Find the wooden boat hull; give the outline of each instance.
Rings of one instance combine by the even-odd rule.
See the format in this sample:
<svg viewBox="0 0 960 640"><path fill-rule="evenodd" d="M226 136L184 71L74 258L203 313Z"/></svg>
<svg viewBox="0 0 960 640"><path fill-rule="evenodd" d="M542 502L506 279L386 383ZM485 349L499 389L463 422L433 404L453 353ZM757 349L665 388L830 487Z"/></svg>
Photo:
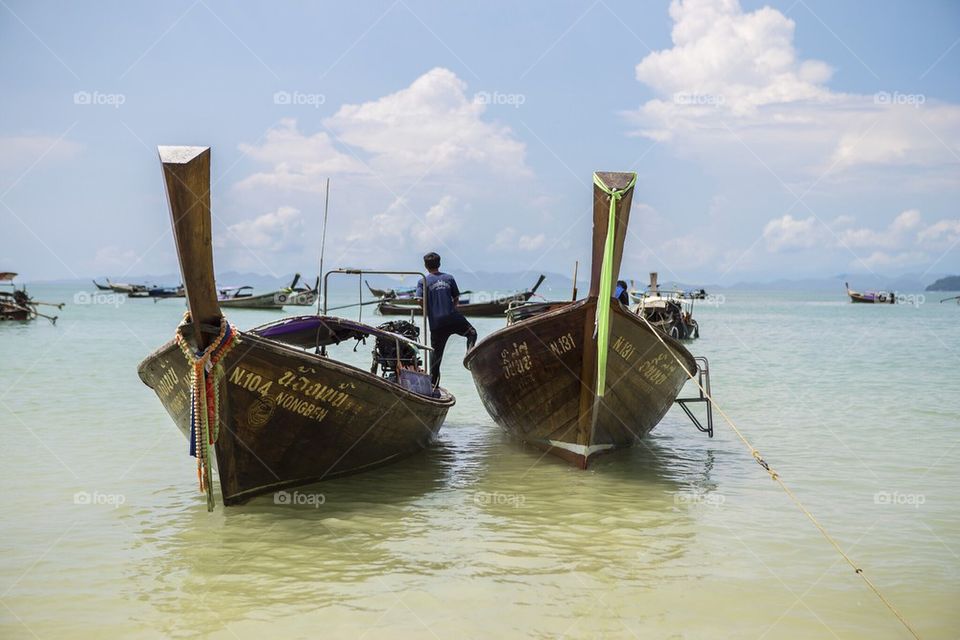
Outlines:
<svg viewBox="0 0 960 640"><path fill-rule="evenodd" d="M503 317L510 305L524 302L534 295L525 293L510 298L478 303L460 304L457 308L464 316L479 317ZM406 316L422 314L422 307L419 299L413 299L408 303L393 301L384 301L378 304L377 311L383 316Z"/></svg>
<svg viewBox="0 0 960 640"><path fill-rule="evenodd" d="M896 302L896 295L892 292L860 292L849 289L849 283L845 283L846 294L850 297L852 303L883 304L892 304Z"/></svg>
<svg viewBox="0 0 960 640"><path fill-rule="evenodd" d="M284 297L278 299L286 306L314 306L316 303L318 295L316 291L294 291L283 294Z"/></svg>
<svg viewBox="0 0 960 640"><path fill-rule="evenodd" d="M0 304L0 321L30 321L36 317L32 309L15 306L12 305Z"/></svg>
<svg viewBox="0 0 960 640"><path fill-rule="evenodd" d="M442 389L440 399L415 394L368 372L243 332L238 343L222 362L225 374L220 383L220 429L215 448L221 491L225 505L239 504L255 496L367 470L416 453L430 444L456 400ZM137 370L142 381L153 389L178 428L190 439L190 373L184 356L173 340L145 359Z"/></svg>
<svg viewBox="0 0 960 640"><path fill-rule="evenodd" d="M218 304L222 308L240 308L263 309L283 309L283 303L278 298L277 293L270 293L258 295L234 298L220 299Z"/></svg>
<svg viewBox="0 0 960 640"><path fill-rule="evenodd" d="M617 304L613 304L606 393L596 400L596 419L585 433L582 394L581 371L593 345L584 348L587 341L593 341L591 319L596 312L596 300L587 299L509 326L486 337L465 357L464 364L470 370L482 401L489 414L504 429L523 440L583 468L597 455L618 448L631 446L653 429L668 411L688 377L670 351L676 354L691 372L697 368L693 357L680 343L662 335L670 350L642 320ZM591 401L587 413L595 411Z"/></svg>

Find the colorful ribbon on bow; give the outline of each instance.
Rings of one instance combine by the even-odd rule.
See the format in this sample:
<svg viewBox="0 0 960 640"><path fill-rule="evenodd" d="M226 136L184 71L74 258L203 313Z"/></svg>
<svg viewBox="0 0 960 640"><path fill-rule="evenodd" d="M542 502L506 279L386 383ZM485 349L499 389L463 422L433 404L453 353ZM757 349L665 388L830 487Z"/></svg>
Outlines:
<svg viewBox="0 0 960 640"><path fill-rule="evenodd" d="M208 510L212 510L214 505L212 490L212 456L211 447L216 442L219 431L219 382L223 376L223 367L219 364L222 359L239 341L237 330L229 323L225 317L221 317L219 334L204 350L196 351L183 336L183 328L192 322L188 311L176 333L176 341L191 368L191 414L190 455L196 457L198 478L200 490L207 494Z"/></svg>

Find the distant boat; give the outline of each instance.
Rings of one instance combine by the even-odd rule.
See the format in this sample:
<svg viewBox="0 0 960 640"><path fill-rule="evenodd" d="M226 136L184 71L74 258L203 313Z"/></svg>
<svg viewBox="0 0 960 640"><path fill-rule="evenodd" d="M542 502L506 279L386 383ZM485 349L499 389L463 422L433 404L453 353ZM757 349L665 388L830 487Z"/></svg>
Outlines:
<svg viewBox="0 0 960 640"><path fill-rule="evenodd" d="M503 317L509 308L529 301L545 279L546 275L541 275L532 288L525 291L495 298L489 301L477 302L470 302L462 296L457 308L464 316L483 317ZM412 314L417 315L422 311L422 304L420 298L413 297L408 299L401 299L383 300L376 308L381 315L399 315L408 316Z"/></svg>
<svg viewBox="0 0 960 640"><path fill-rule="evenodd" d="M642 315L653 325L674 339L685 340L699 338L699 324L693 317L694 300L700 299L699 292L669 291L661 290L658 284L658 274L651 271L649 288L642 292L631 292L630 297L637 302L631 309L634 313Z"/></svg>
<svg viewBox="0 0 960 640"><path fill-rule="evenodd" d="M237 331L224 319L215 286L211 236L209 148L161 147L160 151L178 258L188 293L189 320L177 327L177 339L168 341L138 365L139 377L156 395L179 430L185 434L198 458L198 471L210 510L213 506L213 467L215 463L224 504L239 504L259 495L281 492L318 481L366 471L424 450L433 440L455 400L445 389L431 387L429 376L419 365L421 352L430 350L410 336L420 334L416 326L395 327L400 333L333 316L313 315L282 319L249 331ZM369 337L377 340L372 371L315 351L340 342ZM292 504L290 494L276 493L273 502Z"/></svg>
<svg viewBox="0 0 960 640"><path fill-rule="evenodd" d="M463 364L470 370L481 400L491 417L508 432L533 445L584 469L597 454L632 445L654 428L672 406L689 375L684 371L697 372L697 361L680 342L662 334L611 296L622 258L636 173L595 173L594 179L593 255L588 298L572 302L542 306L542 314L530 314L483 338L467 353Z"/></svg>
<svg viewBox="0 0 960 640"><path fill-rule="evenodd" d="M416 294L416 288L414 287L398 289L382 289L373 287L366 280L364 282L368 289L376 298L383 299L414 298Z"/></svg>
<svg viewBox="0 0 960 640"><path fill-rule="evenodd" d="M102 285L95 281L97 280L93 280L93 284L95 285L98 290L105 291L112 291L112 287L108 284Z"/></svg>
<svg viewBox="0 0 960 640"><path fill-rule="evenodd" d="M0 272L0 285L9 286L10 290L0 290L0 321L19 321L23 322L32 320L39 316L49 320L55 325L58 316L51 316L38 312L37 307L41 305L52 306L62 310L63 304L40 302L31 298L24 287L17 288L13 281L17 274L13 272Z"/></svg>
<svg viewBox="0 0 960 640"><path fill-rule="evenodd" d="M135 297L149 297L149 291L151 287L142 284L112 283L108 277L106 280L108 289L114 292L127 294L128 296ZM103 285L99 285L95 280L94 283L101 291Z"/></svg>
<svg viewBox="0 0 960 640"><path fill-rule="evenodd" d="M896 303L896 295L892 292L872 292L874 291L860 292L854 291L849 288L849 284L845 282L846 293L850 298L853 303L892 304Z"/></svg>
<svg viewBox="0 0 960 640"><path fill-rule="evenodd" d="M286 305L295 306L312 306L316 303L318 295L320 278L316 279L315 285L312 289L302 286L297 286L301 277L300 273L296 273L293 280L289 286L279 291L277 297L278 301Z"/></svg>
<svg viewBox="0 0 960 640"><path fill-rule="evenodd" d="M184 287L182 285L178 287L156 287L150 288L147 292L147 297L156 298L182 298L186 296Z"/></svg>
<svg viewBox="0 0 960 640"><path fill-rule="evenodd" d="M235 308L270 309L282 309L286 298L280 299L281 292L277 291L258 295L253 295L253 287L249 286L234 287L218 288L218 302L220 307Z"/></svg>

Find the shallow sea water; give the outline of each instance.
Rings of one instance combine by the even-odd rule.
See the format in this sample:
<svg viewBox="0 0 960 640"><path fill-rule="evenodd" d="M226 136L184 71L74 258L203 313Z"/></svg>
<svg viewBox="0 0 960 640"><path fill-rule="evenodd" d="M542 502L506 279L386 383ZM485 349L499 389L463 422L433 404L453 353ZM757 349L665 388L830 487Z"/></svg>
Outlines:
<svg viewBox="0 0 960 640"><path fill-rule="evenodd" d="M606 456L585 473L508 438L487 416L461 360L463 340L450 341L443 382L458 398L437 442L429 451L383 469L300 489L313 503L276 505L271 497L207 514L186 442L135 372L140 360L171 336L183 310L183 301L120 300L113 304L68 304L57 323L0 324L0 481L0 638L328 637L739 638L906 638L903 628L757 464L718 415L714 439L696 431L677 407L636 449ZM960 466L960 308L930 293L920 306L851 305L841 294L725 292L722 304L696 306L702 337L690 350L710 358L715 398L789 485L925 638L955 638L960 630ZM278 312L235 310L229 317L243 329L281 317ZM73 302L76 289L40 285L29 288L40 299ZM502 325L502 320L476 319L481 337ZM369 346L345 356L365 366Z"/></svg>

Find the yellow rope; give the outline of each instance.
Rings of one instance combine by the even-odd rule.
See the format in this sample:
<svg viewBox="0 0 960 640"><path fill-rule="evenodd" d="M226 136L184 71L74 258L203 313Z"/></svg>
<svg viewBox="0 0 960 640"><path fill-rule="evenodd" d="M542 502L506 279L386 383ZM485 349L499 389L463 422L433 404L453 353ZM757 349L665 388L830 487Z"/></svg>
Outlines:
<svg viewBox="0 0 960 640"><path fill-rule="evenodd" d="M837 542L791 490L786 485L778 474L763 458L759 452L737 427L733 421L713 399L707 390L701 385L694 372L690 372L682 361L663 339L659 332L642 314L638 314L657 338L667 349L691 380L697 385L701 392L717 410L739 438L749 449L752 456L757 462L784 491L842 557L864 581L881 601L896 617L914 638L920 639L919 635L903 616L887 599L874 584L840 546Z"/></svg>

